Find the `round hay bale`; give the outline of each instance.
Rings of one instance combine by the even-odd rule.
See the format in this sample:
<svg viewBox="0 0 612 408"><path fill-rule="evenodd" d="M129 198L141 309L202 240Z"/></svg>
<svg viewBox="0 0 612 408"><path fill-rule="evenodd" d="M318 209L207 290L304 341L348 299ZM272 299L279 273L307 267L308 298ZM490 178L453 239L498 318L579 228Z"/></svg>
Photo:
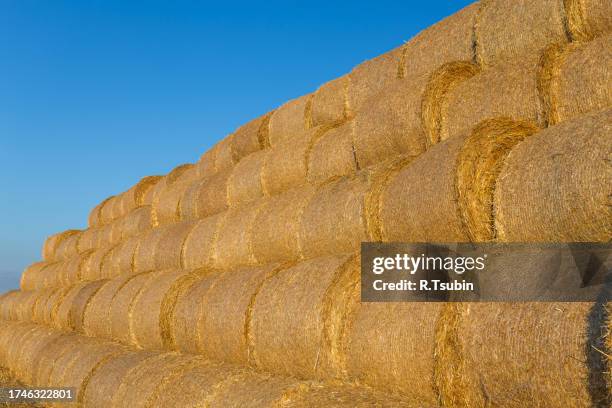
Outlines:
<svg viewBox="0 0 612 408"><path fill-rule="evenodd" d="M581 116L587 113L601 110L612 105L612 74L609 68L612 64L612 35L606 35L585 44L573 45L565 50L566 55L559 61L556 101L555 117L551 118L551 125L567 120Z"/></svg>
<svg viewBox="0 0 612 408"><path fill-rule="evenodd" d="M103 264L105 270L104 273L105 276L118 276L122 274L129 274L134 272L134 255L143 235L137 235L126 240L121 243L114 249L112 254Z"/></svg>
<svg viewBox="0 0 612 408"><path fill-rule="evenodd" d="M52 385L54 370L59 369L63 367L63 363L70 360L76 348L81 346L85 342L92 342L90 338L69 333L66 333L64 336L60 337L50 345L47 349L43 350L38 354L35 366L35 384L39 387L48 387Z"/></svg>
<svg viewBox="0 0 612 408"><path fill-rule="evenodd" d="M57 249L61 242L72 235L78 234L80 232L77 230L67 230L47 237L43 245L42 255L43 261L52 261L57 259L56 256Z"/></svg>
<svg viewBox="0 0 612 408"><path fill-rule="evenodd" d="M265 281L255 299L247 328L250 356L255 366L275 373L290 375L299 378L333 378L342 376L342 363L340 355L342 323L347 313L347 305L352 293L351 289L359 280L359 263L357 259L345 255L310 260L280 271Z"/></svg>
<svg viewBox="0 0 612 408"><path fill-rule="evenodd" d="M115 218L115 209L120 203L120 195L115 195L106 200L100 211L99 218L100 225L105 225L111 223Z"/></svg>
<svg viewBox="0 0 612 408"><path fill-rule="evenodd" d="M202 154L198 162L195 164L197 171L198 178L208 178L216 172L214 165L214 157L216 152L214 147Z"/></svg>
<svg viewBox="0 0 612 408"><path fill-rule="evenodd" d="M19 296L22 291L18 290L11 290L11 291L4 293L0 299L0 314L3 320L10 320L10 313L12 306L13 300Z"/></svg>
<svg viewBox="0 0 612 408"><path fill-rule="evenodd" d="M234 133L231 142L231 149L235 160L238 164L244 158L269 146L269 143L267 131L268 123L271 113L268 113L253 120L238 128Z"/></svg>
<svg viewBox="0 0 612 408"><path fill-rule="evenodd" d="M60 351L61 355L56 361L51 371L50 369L48 380L46 383L48 387L61 387L66 386L65 378L74 363L85 355L94 352L95 347L100 347L100 345L104 343L99 339L80 336L74 337L75 343L68 346L68 352ZM58 405L53 403L52 407L56 407ZM74 392L79 393L78 388Z"/></svg>
<svg viewBox="0 0 612 408"><path fill-rule="evenodd" d="M192 406L202 406L215 391L216 387L224 381L242 371L241 369L225 366L218 363L210 362L206 361L191 369L184 372L162 385L157 391L155 397L151 402L151 406L161 407L176 408Z"/></svg>
<svg viewBox="0 0 612 408"><path fill-rule="evenodd" d="M143 235L139 236L139 241L133 253L133 261L132 259L133 272L145 272L155 270L155 250L164 233L168 229L168 225L164 227L154 228Z"/></svg>
<svg viewBox="0 0 612 408"><path fill-rule="evenodd" d="M133 338L135 343L139 348L152 349L163 349L165 344L164 337L165 333L162 332L162 320L167 319L163 314L162 307L167 296L174 296L179 290L178 286L189 273L183 270L169 270L155 273L147 280L130 308L130 326L133 330Z"/></svg>
<svg viewBox="0 0 612 408"><path fill-rule="evenodd" d="M99 242L98 234L100 233L101 227L91 227L82 231L78 240L77 245L77 249L79 253L81 253L96 249Z"/></svg>
<svg viewBox="0 0 612 408"><path fill-rule="evenodd" d="M181 201L179 211L181 220L200 219L219 213L227 209L228 205L227 187L228 179L231 173L232 169L227 169L216 173L207 178L193 182L185 192Z"/></svg>
<svg viewBox="0 0 612 408"><path fill-rule="evenodd" d="M177 299L172 311L170 328L171 336L171 341L174 345L176 350L180 350L182 352L195 354L200 353L199 346L201 342L200 338L200 334L195 323L199 320L203 312L202 304L204 297L219 275L218 273L211 273L203 276L195 282L193 282L180 293L177 294Z"/></svg>
<svg viewBox="0 0 612 408"><path fill-rule="evenodd" d="M426 149L426 138L421 125L421 99L427 83L427 78L407 78L396 83L393 87L382 91L366 101L362 105L362 109L356 113L353 134L353 140L355 155L358 167L363 168L383 161L388 158L402 154L418 155Z"/></svg>
<svg viewBox="0 0 612 408"><path fill-rule="evenodd" d="M49 328L44 332L32 338L28 345L24 345L20 363L19 362L18 369L19 375L26 384L35 385L35 374L34 370L36 359L41 352L58 339L64 335L63 333Z"/></svg>
<svg viewBox="0 0 612 408"><path fill-rule="evenodd" d="M237 159L234 155L232 149L233 139L234 135L229 135L220 141L214 146L215 152L214 158L215 160L215 171L217 172L230 170L236 163Z"/></svg>
<svg viewBox="0 0 612 408"><path fill-rule="evenodd" d="M113 232L113 225L115 222L114 220L105 225L100 227L98 231L95 235L96 240L94 244L95 244L95 248L100 248L105 247L111 245Z"/></svg>
<svg viewBox="0 0 612 408"><path fill-rule="evenodd" d="M128 281L132 279L133 275L125 274L104 282L96 293L92 297L90 301L85 308L83 316L83 330L86 335L94 337L111 338L110 310L112 301L116 294Z"/></svg>
<svg viewBox="0 0 612 408"><path fill-rule="evenodd" d="M42 287L42 283L44 274L44 269L48 267L52 263L45 261L39 261L41 262L36 262L26 267L21 276L20 281L20 288L23 290L34 290Z"/></svg>
<svg viewBox="0 0 612 408"><path fill-rule="evenodd" d="M69 259L70 260L65 261L63 266L60 270L60 276L59 276L61 285L68 286L77 282L83 280L82 273L83 269L85 265L88 261L90 256L93 256L94 252L92 249L88 251L80 254Z"/></svg>
<svg viewBox="0 0 612 408"><path fill-rule="evenodd" d="M123 378L120 385L113 394L112 402L112 406L119 408L123 407L130 408L151 406L150 401L154 399L157 391L166 381L176 378L186 371L198 364L202 360L193 356L187 356L176 353L164 353L157 356L147 359L143 361L128 372Z"/></svg>
<svg viewBox="0 0 612 408"><path fill-rule="evenodd" d="M78 249L77 245L81 231L71 230L71 232L62 239L58 244L56 248L55 255L55 259L60 260L66 260L78 254Z"/></svg>
<svg viewBox="0 0 612 408"><path fill-rule="evenodd" d="M266 155L266 151L262 150L249 155L236 164L227 182L227 195L229 207L233 207L255 201L263 196L263 189L261 181L261 177L262 169Z"/></svg>
<svg viewBox="0 0 612 408"><path fill-rule="evenodd" d="M312 94L308 94L289 101L274 111L271 115L268 125L268 135L270 145L274 147L290 140L302 139L305 130L309 128L309 118L306 117L307 107L312 97Z"/></svg>
<svg viewBox="0 0 612 408"><path fill-rule="evenodd" d="M313 145L308 158L308 181L312 184L321 184L331 179L343 176L348 176L354 174L357 169L357 165L353 143L354 121L351 120L331 129L321 136Z"/></svg>
<svg viewBox="0 0 612 408"><path fill-rule="evenodd" d="M101 219L101 215L102 209L106 204L107 202L113 198L113 196L110 196L101 202L93 208L89 214L88 219L88 227L91 228L96 227L102 225Z"/></svg>
<svg viewBox="0 0 612 408"><path fill-rule="evenodd" d="M122 214L126 215L130 213L135 209L141 206L149 203L145 203L145 198L147 194L162 178L161 176L146 176L140 180L137 184L133 186L122 194L120 200L121 204Z"/></svg>
<svg viewBox="0 0 612 408"><path fill-rule="evenodd" d="M58 300L52 314L53 321L52 326L58 329L70 329L70 315L73 304L80 291L88 286L91 282L78 282L68 288L68 291L61 297Z"/></svg>
<svg viewBox="0 0 612 408"><path fill-rule="evenodd" d="M28 292L22 292L22 296L18 301L16 305L16 314L17 320L22 321L27 321L32 322L33 319L34 307L38 299L42 294L42 291L30 291Z"/></svg>
<svg viewBox="0 0 612 408"><path fill-rule="evenodd" d="M442 404L449 407L482 406L488 402L496 406L511 407L539 406L560 407L581 407L602 406L608 396L601 394L601 384L595 389L589 387L589 369L585 361L585 350L589 349L588 318L592 303L515 303L511 304L495 303L448 303L441 317L439 331L436 341L437 370L435 380L440 391ZM502 330L490 330L499 326Z"/></svg>
<svg viewBox="0 0 612 408"><path fill-rule="evenodd" d="M100 266L101 277L110 279L117 276L122 272L117 269L117 264L118 262L115 258L119 255L121 248L121 244L115 244L110 250L104 257L102 262Z"/></svg>
<svg viewBox="0 0 612 408"><path fill-rule="evenodd" d="M227 270L238 267L252 265L256 263L252 247L252 232L255 225L255 220L262 207L262 202L257 202L249 206L229 210L218 230L217 237L214 248L215 254L214 253L215 268L223 270Z"/></svg>
<svg viewBox="0 0 612 408"><path fill-rule="evenodd" d="M93 281L98 280L104 277L102 272L104 263L117 245L107 245L96 250L87 256L81 266L80 269L81 280L88 281Z"/></svg>
<svg viewBox="0 0 612 408"><path fill-rule="evenodd" d="M247 335L246 329L249 325L252 310L252 306L258 292L265 281L279 271L280 264L274 264L263 267L241 269L220 275L215 282L204 295L201 308L205 311L196 323L198 332L201 333L199 348L204 355L214 360L246 365L249 357Z"/></svg>
<svg viewBox="0 0 612 408"><path fill-rule="evenodd" d="M187 237L196 225L196 221L186 221L170 225L164 230L154 250L154 263L156 269L182 268L182 255L185 241Z"/></svg>
<svg viewBox="0 0 612 408"><path fill-rule="evenodd" d="M362 172L352 179L342 179L321 187L309 201L303 212L300 222L300 230L299 234L301 254L306 258L311 258L317 256L348 252L359 248L362 241L369 241L369 235L365 214L365 196L370 186L367 174Z"/></svg>
<svg viewBox="0 0 612 408"><path fill-rule="evenodd" d="M610 150L609 136L611 132L612 109L600 113L587 116L546 129L513 149L507 158L496 183L494 212L497 237L502 241L513 242L529 242L534 241L567 242L583 241L592 242L608 242L612 234L612 218L609 187L612 183L612 169L609 162Z"/></svg>
<svg viewBox="0 0 612 408"><path fill-rule="evenodd" d="M432 380L434 369L434 344L436 323L443 304L437 303L406 302L400 303L359 303L360 287L356 287L354 293L356 306L347 319L347 324L345 341L347 376L352 380L391 393L400 395L413 402L432 407L437 406L438 395Z"/></svg>
<svg viewBox="0 0 612 408"><path fill-rule="evenodd" d="M388 394L377 392L365 387L350 385L322 384L312 383L301 383L299 386L283 395L282 400L282 406L288 406L297 408L318 407L344 407L348 408L387 407L409 408L426 407L432 407L436 406L435 404L430 406L423 403L413 404L394 397Z"/></svg>
<svg viewBox="0 0 612 408"><path fill-rule="evenodd" d="M305 208L315 194L315 188L311 186L290 190L275 196L271 197L262 203L262 207L253 223L254 227L251 232L252 236L252 251L258 264L280 261L290 261L299 259L300 255L299 229L301 218Z"/></svg>
<svg viewBox="0 0 612 408"><path fill-rule="evenodd" d="M608 1L604 0L564 0L565 11L567 18L567 23L572 39L580 41L589 41L605 33L609 33L612 27L612 7Z"/></svg>
<svg viewBox="0 0 612 408"><path fill-rule="evenodd" d="M36 323L43 324L45 323L45 317L47 304L51 298L53 296L59 291L63 290L60 288L47 288L43 289L40 289L41 296L38 299L34 307L32 321Z"/></svg>
<svg viewBox="0 0 612 408"><path fill-rule="evenodd" d="M47 300L44 306L43 311L42 319L44 324L51 326L55 326L54 323L56 319L57 310L62 302L63 298L71 291L72 287L66 287L64 288L60 288L52 293Z"/></svg>
<svg viewBox="0 0 612 408"><path fill-rule="evenodd" d="M126 240L132 237L143 233L150 230L153 226L152 221L151 206L147 205L144 205L133 210L125 216L118 225L120 225L120 230L121 240Z"/></svg>
<svg viewBox="0 0 612 408"><path fill-rule="evenodd" d="M182 263L185 269L190 270L201 268L212 268L215 263L215 247L218 237L218 232L227 213L223 213L197 221L193 229L187 236L183 245L182 258Z"/></svg>
<svg viewBox="0 0 612 408"><path fill-rule="evenodd" d="M509 117L519 120L529 120L543 127L537 82L539 65L531 63L525 64L520 63L511 65L505 64L486 70L459 84L450 93L447 97L447 104L446 115L443 115L440 135L442 140L470 133L475 126L484 120L499 117Z"/></svg>
<svg viewBox="0 0 612 408"><path fill-rule="evenodd" d="M148 359L154 358L158 354L148 351L128 351L111 357L100 364L93 372L87 384L84 386L82 402L84 406L95 408L106 408L111 406L113 396L117 391L121 383L128 373Z"/></svg>
<svg viewBox="0 0 612 408"><path fill-rule="evenodd" d="M109 312L109 317L111 329L111 335L112 339L119 341L125 344L136 344L133 335L134 333L132 325L132 312L134 304L140 295L145 284L154 277L154 273L140 273L131 277L123 286L119 288L115 295L112 299Z"/></svg>
<svg viewBox="0 0 612 408"><path fill-rule="evenodd" d="M378 94L385 89L389 89L397 84L401 74L400 67L404 51L403 47L398 47L375 58L366 61L357 66L348 74L347 105L347 113L350 115L361 111L364 102L374 95Z"/></svg>
<svg viewBox="0 0 612 408"><path fill-rule="evenodd" d="M311 127L333 123L346 119L348 115L347 109L348 107L347 93L349 84L348 76L346 75L328 82L320 86L314 94L312 98L311 115Z"/></svg>
<svg viewBox="0 0 612 408"><path fill-rule="evenodd" d="M156 211L159 205L160 196L175 183L179 180L183 179L183 175L185 175L185 180L197 175L196 169L193 164L184 164L176 167L165 176L161 178L147 194L146 199L152 207L152 221L154 226L160 225L156 217Z"/></svg>
<svg viewBox="0 0 612 408"><path fill-rule="evenodd" d="M79 291L73 300L69 314L68 329L79 332L83 332L84 318L85 312L92 299L100 289L109 280L100 280L98 281L90 282Z"/></svg>
<svg viewBox="0 0 612 408"><path fill-rule="evenodd" d="M199 181L196 177L195 171L191 171L189 177L183 176L180 180L169 186L161 192L156 203L152 208L152 218L156 224L153 225L165 225L179 221L180 217L180 203L189 188L191 187L192 183Z"/></svg>
<svg viewBox="0 0 612 408"><path fill-rule="evenodd" d="M499 118L481 122L469 136L454 137L434 146L426 153L418 157L390 179L381 196L380 214L382 239L389 242L466 242L472 240L490 240L493 233L491 214L495 184L502 165L511 148L528 136L537 131L537 126L529 122Z"/></svg>
<svg viewBox="0 0 612 408"><path fill-rule="evenodd" d="M564 12L562 0L544 0L535 2L527 0L489 0L481 4L475 27L476 57L481 66L491 66L519 59L536 62L549 44L567 41L564 25Z"/></svg>
<svg viewBox="0 0 612 408"><path fill-rule="evenodd" d="M59 261L48 265L48 266L43 269L41 278L38 282L36 288L47 288L59 286L61 285L61 280L62 270L65 264L65 261Z"/></svg>

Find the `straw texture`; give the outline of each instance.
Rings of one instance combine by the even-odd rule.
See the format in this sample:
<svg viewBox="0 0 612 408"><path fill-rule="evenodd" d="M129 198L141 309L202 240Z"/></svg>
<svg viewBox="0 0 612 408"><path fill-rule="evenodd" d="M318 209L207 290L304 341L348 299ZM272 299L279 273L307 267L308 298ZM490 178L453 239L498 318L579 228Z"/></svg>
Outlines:
<svg viewBox="0 0 612 408"><path fill-rule="evenodd" d="M269 142L271 146L276 146L284 142L301 139L304 132L309 126L309 119L306 115L307 111L307 107L312 95L304 95L304 96L294 99L286 103L274 111L271 115L268 126L268 132Z"/></svg>
<svg viewBox="0 0 612 408"><path fill-rule="evenodd" d="M220 214L197 221L190 233L187 236L184 242L182 254L182 263L185 269L190 270L201 268L212 268L215 264L215 248L218 237L219 230L227 214Z"/></svg>
<svg viewBox="0 0 612 408"><path fill-rule="evenodd" d="M233 135L231 147L234 158L237 163L248 156L269 146L269 142L268 138L267 129L270 114L266 114L253 120L238 128Z"/></svg>
<svg viewBox="0 0 612 408"><path fill-rule="evenodd" d="M178 268L182 267L182 255L185 241L187 237L193 229L195 225L195 221L186 221L170 225L164 229L160 238L157 242L154 251L154 265L157 270L161 269Z"/></svg>
<svg viewBox="0 0 612 408"><path fill-rule="evenodd" d="M347 95L349 80L346 75L328 82L320 86L314 94L312 99L311 118L311 125L316 126L333 123L346 118L348 113L347 110L348 106Z"/></svg>
<svg viewBox="0 0 612 408"><path fill-rule="evenodd" d="M67 230L60 233L55 234L47 237L43 245L42 254L43 260L48 261L52 261L56 259L56 252L58 247L64 240L72 235L78 234L79 230Z"/></svg>
<svg viewBox="0 0 612 408"><path fill-rule="evenodd" d="M262 207L261 201L253 205L230 210L227 213L219 227L217 234L217 238L214 248L214 262L215 268L222 270L228 270L236 267L252 265L256 262L252 247L253 237L253 232L256 218Z"/></svg>
<svg viewBox="0 0 612 408"><path fill-rule="evenodd" d="M579 41L589 41L600 35L611 32L612 26L612 7L608 1L604 0L565 0L564 2L567 18L567 22L572 38Z"/></svg>
<svg viewBox="0 0 612 408"><path fill-rule="evenodd" d="M266 155L266 151L259 151L246 157L235 166L227 182L227 190L228 204L233 207L255 201L263 196L263 189L261 181L261 175Z"/></svg>
<svg viewBox="0 0 612 408"><path fill-rule="evenodd" d="M312 184L320 184L332 179L343 176L348 176L354 174L357 170L357 165L353 143L354 123L356 122L350 121L331 129L322 135L313 145L308 158L308 181Z"/></svg>
<svg viewBox="0 0 612 408"><path fill-rule="evenodd" d="M198 219L210 216L224 211L228 206L228 198L227 189L228 179L233 169L226 169L216 173L208 178L194 181L185 192L180 203L179 213L181 220Z"/></svg>
<svg viewBox="0 0 612 408"><path fill-rule="evenodd" d="M134 332L132 314L134 304L140 295L144 286L154 275L153 273L141 273L134 276L123 285L116 293L111 302L109 314L111 329L111 338L126 344L135 344Z"/></svg>

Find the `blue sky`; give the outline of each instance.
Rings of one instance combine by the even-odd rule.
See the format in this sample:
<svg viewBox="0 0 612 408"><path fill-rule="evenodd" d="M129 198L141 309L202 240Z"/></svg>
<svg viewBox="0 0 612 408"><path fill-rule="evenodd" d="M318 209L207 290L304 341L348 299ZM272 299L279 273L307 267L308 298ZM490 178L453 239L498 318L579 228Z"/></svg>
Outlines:
<svg viewBox="0 0 612 408"><path fill-rule="evenodd" d="M163 174L180 163L196 161L200 154L241 124L292 98L315 90L318 85L343 74L362 61L396 47L430 25L466 6L470 1L433 0L428 2L354 1L312 1L218 2L190 1L59 1L3 0L0 5L0 292L17 286L22 268L39 258L44 237L67 228L85 228L89 210L106 196L123 191L144 175Z"/></svg>

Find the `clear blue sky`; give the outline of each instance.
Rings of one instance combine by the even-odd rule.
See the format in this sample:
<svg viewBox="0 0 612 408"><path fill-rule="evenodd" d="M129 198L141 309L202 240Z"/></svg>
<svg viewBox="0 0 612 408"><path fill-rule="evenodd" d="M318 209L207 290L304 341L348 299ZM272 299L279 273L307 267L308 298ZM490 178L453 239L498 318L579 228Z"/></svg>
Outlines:
<svg viewBox="0 0 612 408"><path fill-rule="evenodd" d="M315 90L318 85L350 71L353 66L397 46L430 25L472 2L437 0L427 2L375 1L294 1L228 2L183 1L60 1L3 0L0 4L0 292L16 286L23 267L38 259L45 236L69 228L84 228L90 208L107 196L124 190L145 175L164 173L180 163L196 161L200 154L241 124L292 98Z"/></svg>

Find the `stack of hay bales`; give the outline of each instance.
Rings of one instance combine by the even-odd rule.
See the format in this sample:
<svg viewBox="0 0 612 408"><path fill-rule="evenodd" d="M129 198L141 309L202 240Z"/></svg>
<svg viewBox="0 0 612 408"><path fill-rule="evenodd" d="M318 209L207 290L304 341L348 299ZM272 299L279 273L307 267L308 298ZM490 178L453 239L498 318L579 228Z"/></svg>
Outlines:
<svg viewBox="0 0 612 408"><path fill-rule="evenodd" d="M611 372L608 299L597 303L500 304L360 303L359 250L361 241L406 242L609 242L612 238L612 155L611 4L600 0L482 0L431 27L398 48L359 65L345 75L242 126L203 155L197 163L180 165L165 176L146 177L134 186L93 208L86 231L67 230L46 239L42 259L24 270L20 289L0 297L0 365L25 384L76 386L80 406L234 406L579 407L610 406Z"/></svg>

